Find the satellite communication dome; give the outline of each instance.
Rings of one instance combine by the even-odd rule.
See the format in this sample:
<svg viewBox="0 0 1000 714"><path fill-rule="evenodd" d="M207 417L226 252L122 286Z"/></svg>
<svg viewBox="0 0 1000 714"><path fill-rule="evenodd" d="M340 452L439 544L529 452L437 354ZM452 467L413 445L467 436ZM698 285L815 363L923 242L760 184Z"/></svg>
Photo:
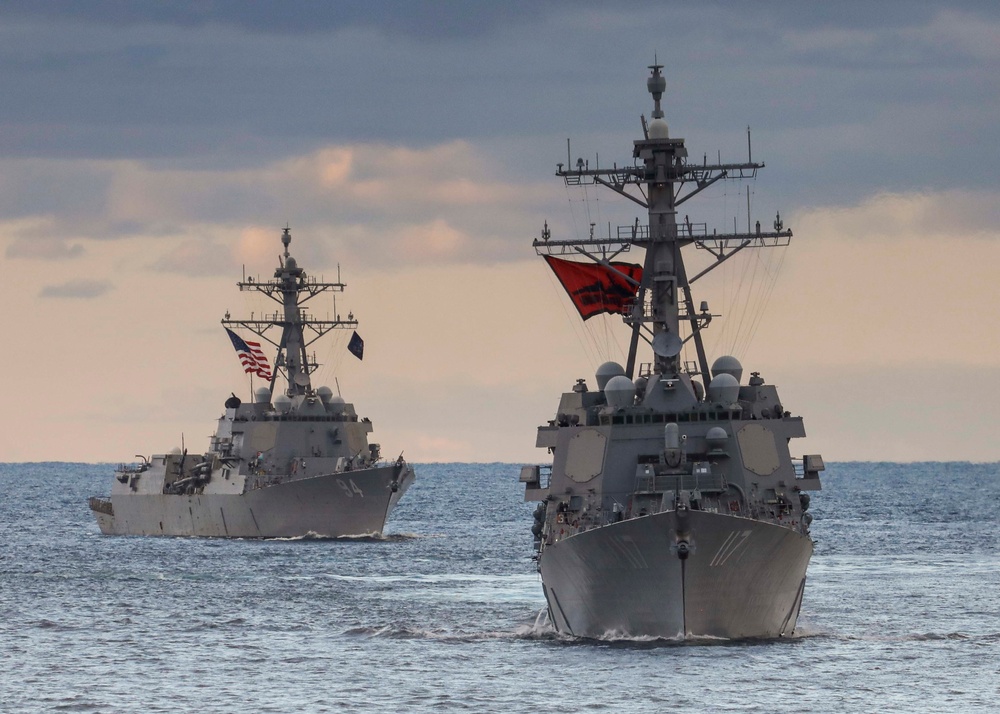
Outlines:
<svg viewBox="0 0 1000 714"><path fill-rule="evenodd" d="M317 396L320 398L323 404L327 404L330 402L332 395L332 391L329 387L325 386L320 386L316 391Z"/></svg>
<svg viewBox="0 0 1000 714"><path fill-rule="evenodd" d="M595 379L597 383L598 390L603 391L610 380L614 377L624 375L626 370L618 363L609 361L602 364L596 369Z"/></svg>
<svg viewBox="0 0 1000 714"><path fill-rule="evenodd" d="M619 375L611 378L607 383L603 389L608 405L613 408L618 409L632 406L634 402L636 389L634 383L627 377L623 375Z"/></svg>
<svg viewBox="0 0 1000 714"><path fill-rule="evenodd" d="M346 402L342 396L338 395L331 395L328 402L326 402L327 410L333 413L340 413L345 409Z"/></svg>
<svg viewBox="0 0 1000 714"><path fill-rule="evenodd" d="M742 378L743 368L737 357L726 355L720 357L715 360L711 368L712 377L722 374L728 374L734 377L738 384Z"/></svg>
<svg viewBox="0 0 1000 714"><path fill-rule="evenodd" d="M738 399L740 386L738 381L733 375L726 373L720 373L715 376L710 383L708 389L708 401L716 404L729 405L735 403Z"/></svg>
<svg viewBox="0 0 1000 714"><path fill-rule="evenodd" d="M648 125L648 135L649 139L665 139L669 137L668 123L662 118L653 118Z"/></svg>
<svg viewBox="0 0 1000 714"><path fill-rule="evenodd" d="M254 391L255 402L261 404L265 404L269 403L270 399L270 392L269 388L265 387L260 387Z"/></svg>
<svg viewBox="0 0 1000 714"><path fill-rule="evenodd" d="M273 398L273 403L276 410L282 413L286 413L290 409L292 401L286 394L281 394Z"/></svg>
<svg viewBox="0 0 1000 714"><path fill-rule="evenodd" d="M724 447L728 439L728 435L724 428L716 426L709 429L706 435L706 442L710 449L720 449Z"/></svg>
<svg viewBox="0 0 1000 714"><path fill-rule="evenodd" d="M293 256L289 256L285 261L285 268L291 270L297 269L297 263Z"/></svg>

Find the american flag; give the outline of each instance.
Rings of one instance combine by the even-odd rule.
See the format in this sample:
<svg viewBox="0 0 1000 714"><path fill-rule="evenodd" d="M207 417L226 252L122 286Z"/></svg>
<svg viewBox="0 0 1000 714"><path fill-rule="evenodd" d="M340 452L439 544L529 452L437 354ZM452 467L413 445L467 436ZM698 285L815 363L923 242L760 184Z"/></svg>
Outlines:
<svg viewBox="0 0 1000 714"><path fill-rule="evenodd" d="M245 341L231 330L226 328L228 334L244 368L245 372L255 374L264 379L270 381L272 377L271 370L266 357L261 348L259 343Z"/></svg>

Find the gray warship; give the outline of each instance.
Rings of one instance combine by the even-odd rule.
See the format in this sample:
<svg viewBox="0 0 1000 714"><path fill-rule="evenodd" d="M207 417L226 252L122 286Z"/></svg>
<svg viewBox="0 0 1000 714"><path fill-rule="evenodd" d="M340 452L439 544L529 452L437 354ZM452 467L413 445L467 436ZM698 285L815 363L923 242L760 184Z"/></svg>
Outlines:
<svg viewBox="0 0 1000 714"><path fill-rule="evenodd" d="M646 83L654 104L650 122L642 117L643 138L634 142L633 161L624 167L592 168L583 159L557 167L567 186L604 186L646 208L649 222L622 226L613 234L572 240L555 240L547 224L533 246L549 263L584 319L599 312L618 313L631 329L626 366L609 361L596 369L596 390L581 379L561 397L555 419L538 428L536 445L552 454L552 464L524 466L521 472L526 501L537 501L532 530L549 619L558 632L582 638L639 637L687 640L701 638L773 638L794 633L814 544L810 537L809 491L819 490L823 460L818 454L792 458L788 441L805 435L802 419L786 410L775 388L754 371L745 382L739 359L723 354L709 366L702 334L713 318L705 301L696 309L690 285L743 250L788 245L792 234L777 215L772 232L748 227L746 232L709 233L707 226L678 218L678 206L722 179L751 180L764 164L751 161L748 132L748 161L736 163L689 162L683 138L671 138L660 104L666 83L656 62ZM692 247L711 253L710 266L689 278L682 249ZM634 247L645 250L642 265L613 261ZM651 349L651 362L637 364L640 342ZM698 360L683 360L684 344L691 345Z"/></svg>
<svg viewBox="0 0 1000 714"><path fill-rule="evenodd" d="M310 314L304 303L324 292L343 292L344 283L319 280L306 273L289 253L290 231L287 227L281 237L284 248L272 280L245 277L238 285L241 291L257 291L281 305L274 313L248 319L230 319L229 312L222 321L247 371L262 377L265 384L254 391L251 403L245 403L234 394L228 399L206 453L192 454L180 449L117 467L109 498L93 497L88 501L103 534L261 538L334 537L381 534L386 520L416 476L402 456L390 461L382 460L379 444L367 442L373 427L369 418L359 418L354 407L325 385L314 389L311 376L319 364L306 348L331 330L356 328L358 323L351 313L346 319L321 320ZM248 329L278 350L272 371L258 342L246 343L230 327ZM364 346L355 332L349 349L360 357ZM279 378L285 388L278 392Z"/></svg>

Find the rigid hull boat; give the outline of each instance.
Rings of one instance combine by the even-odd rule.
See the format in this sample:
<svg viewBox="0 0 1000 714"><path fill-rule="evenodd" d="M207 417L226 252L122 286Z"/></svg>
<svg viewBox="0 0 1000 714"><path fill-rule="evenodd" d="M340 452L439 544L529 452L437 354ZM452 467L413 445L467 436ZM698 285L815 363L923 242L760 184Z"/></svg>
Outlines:
<svg viewBox="0 0 1000 714"><path fill-rule="evenodd" d="M635 141L632 166L590 169L588 162L559 164L557 173L570 186L602 185L645 207L649 219L597 235L559 241L546 226L534 245L561 282L584 320L600 313L620 314L630 329L627 363L606 362L597 368L594 391L581 379L562 397L554 420L538 428L536 445L552 454L552 464L524 466L521 475L527 501L538 501L532 529L549 617L558 632L581 637L766 638L791 634L796 626L812 549L808 491L819 490L823 460L817 454L792 458L789 440L806 436L801 418L785 410L775 388L754 371L746 382L739 359L725 354L709 365L702 334L714 317L704 301L696 311L690 285L742 250L787 246L792 234L776 216L773 231L751 230L721 234L678 217L678 205L722 179L753 179L763 163L689 163L683 139L671 138L660 104L665 85L661 65L653 64L647 86L655 102L650 123L642 120L643 138ZM683 249L692 246L712 253L711 265L689 279ZM642 265L615 260L633 247L645 251ZM652 361L639 364L639 347L646 344ZM697 358L688 362L681 357L687 345Z"/></svg>
<svg viewBox="0 0 1000 714"><path fill-rule="evenodd" d="M261 293L281 305L273 314L247 319L231 319L228 313L222 322L247 372L265 381L248 404L232 394L205 454L191 454L184 450L149 457L117 469L109 498L92 497L89 503L103 534L265 538L380 534L391 512L416 476L402 456L390 461L382 460L380 445L367 442L373 426L368 418L359 418L354 406L327 387L313 388L311 376L318 365L306 348L331 330L357 328L353 313L346 319L321 320L313 317L303 303L323 292L344 290L344 283L319 281L306 273L289 253L290 231L286 228L282 236L285 251L271 280L244 278L239 289ZM242 339L231 327L250 331L277 349L273 371L259 343ZM363 354L363 343L355 331L348 349L360 358ZM280 379L284 390L276 391Z"/></svg>

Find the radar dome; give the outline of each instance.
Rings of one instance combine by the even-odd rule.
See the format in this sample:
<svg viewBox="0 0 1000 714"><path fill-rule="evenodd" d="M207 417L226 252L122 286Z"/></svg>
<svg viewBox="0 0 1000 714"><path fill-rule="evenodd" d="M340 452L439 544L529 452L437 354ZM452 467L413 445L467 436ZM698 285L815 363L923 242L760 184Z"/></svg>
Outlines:
<svg viewBox="0 0 1000 714"><path fill-rule="evenodd" d="M261 404L265 404L269 403L270 399L270 389L266 387L261 387L256 389L254 393L255 402Z"/></svg>
<svg viewBox="0 0 1000 714"><path fill-rule="evenodd" d="M273 403L276 410L282 413L287 413L291 406L292 401L286 394L281 394L273 398Z"/></svg>
<svg viewBox="0 0 1000 714"><path fill-rule="evenodd" d="M713 450L723 449L728 439L728 435L724 428L716 426L709 429L705 437L708 447Z"/></svg>
<svg viewBox="0 0 1000 714"><path fill-rule="evenodd" d="M633 382L627 377L623 375L617 375L609 379L603 390L608 404L611 408L618 409L627 407L633 405L635 397L636 388Z"/></svg>
<svg viewBox="0 0 1000 714"><path fill-rule="evenodd" d="M288 256L285 261L285 268L289 270L293 270L297 269L297 263L293 256Z"/></svg>
<svg viewBox="0 0 1000 714"><path fill-rule="evenodd" d="M740 386L738 381L733 375L726 373L720 373L715 376L710 383L708 389L708 401L716 404L729 405L735 403L738 399Z"/></svg>
<svg viewBox="0 0 1000 714"><path fill-rule="evenodd" d="M728 374L734 377L738 384L742 378L743 368L737 357L727 355L718 357L712 365L711 372L713 377L722 374Z"/></svg>
<svg viewBox="0 0 1000 714"><path fill-rule="evenodd" d="M319 397L323 404L327 404L330 402L332 395L332 391L329 387L325 386L320 386L316 391L317 396Z"/></svg>
<svg viewBox="0 0 1000 714"><path fill-rule="evenodd" d="M595 376L597 384L598 390L603 391L608 383L613 377L625 375L625 369L618 363L609 361L602 364L597 368Z"/></svg>
<svg viewBox="0 0 1000 714"><path fill-rule="evenodd" d="M649 139L665 139L669 137L668 123L662 118L655 118L650 121L648 125L648 135Z"/></svg>
<svg viewBox="0 0 1000 714"><path fill-rule="evenodd" d="M339 413L344 410L346 402L341 395L331 395L328 402L326 404L328 410L333 413Z"/></svg>

